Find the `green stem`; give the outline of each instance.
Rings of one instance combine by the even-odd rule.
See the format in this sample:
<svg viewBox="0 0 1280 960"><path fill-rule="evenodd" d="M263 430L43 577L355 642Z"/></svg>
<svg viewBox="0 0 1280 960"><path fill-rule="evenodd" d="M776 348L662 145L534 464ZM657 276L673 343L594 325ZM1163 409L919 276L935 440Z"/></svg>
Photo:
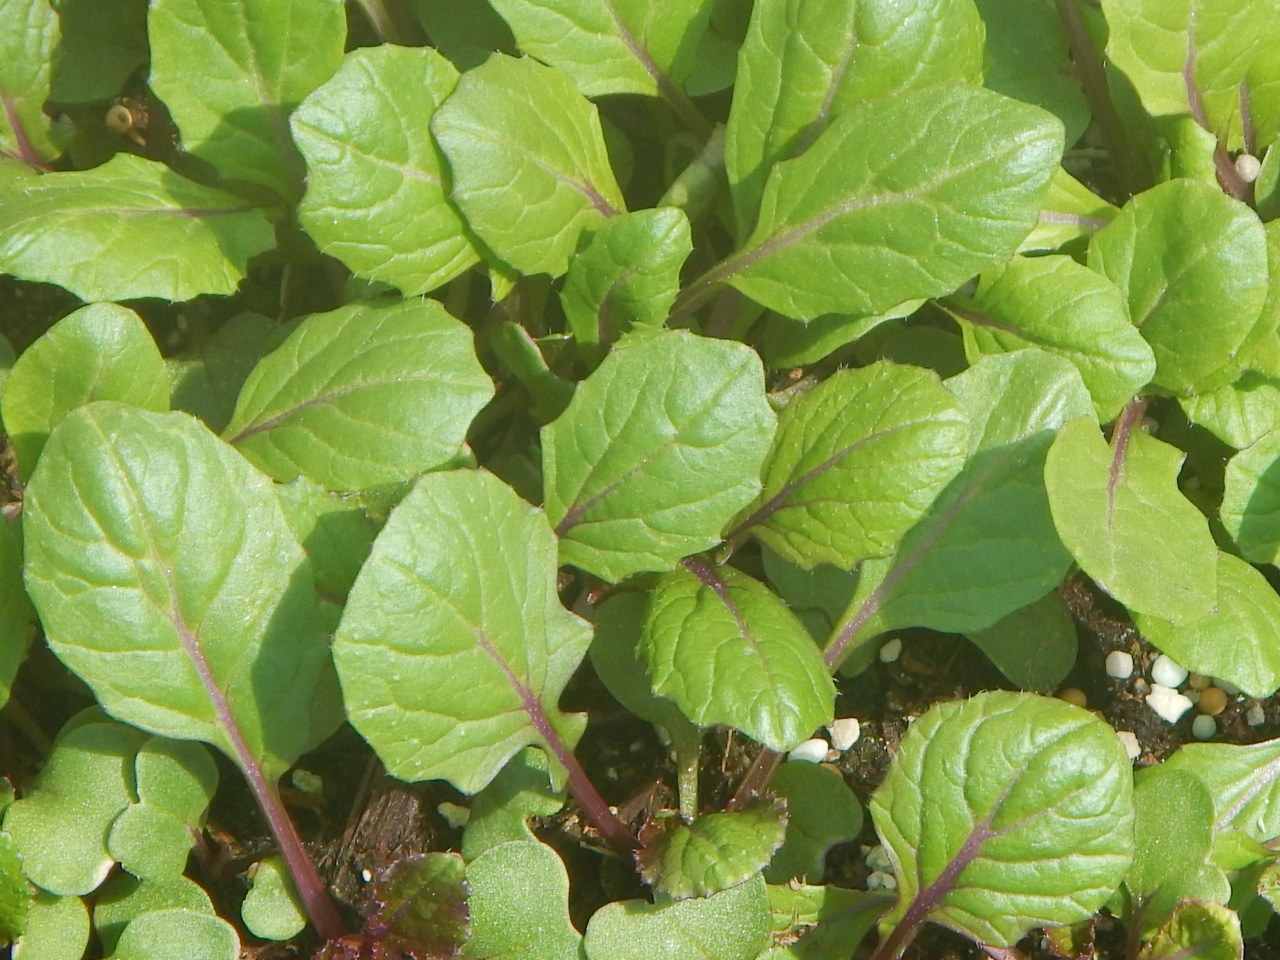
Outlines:
<svg viewBox="0 0 1280 960"><path fill-rule="evenodd" d="M693 724L669 731L675 749L677 768L677 780L679 800L679 812L686 821L691 821L697 816L699 807L698 796L698 779L701 749L701 732Z"/></svg>

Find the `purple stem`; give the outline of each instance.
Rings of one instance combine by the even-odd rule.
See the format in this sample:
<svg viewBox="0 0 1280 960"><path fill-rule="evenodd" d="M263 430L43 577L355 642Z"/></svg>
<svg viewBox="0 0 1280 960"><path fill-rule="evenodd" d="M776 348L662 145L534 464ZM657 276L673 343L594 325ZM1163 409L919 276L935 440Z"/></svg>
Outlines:
<svg viewBox="0 0 1280 960"><path fill-rule="evenodd" d="M1142 416L1149 401L1143 397L1134 397L1125 407L1115 422L1112 439L1113 454L1109 472L1107 488L1107 523L1110 528L1113 515L1115 494L1122 478L1129 440L1134 427L1141 423Z"/></svg>
<svg viewBox="0 0 1280 960"><path fill-rule="evenodd" d="M1202 96L1194 79L1195 49L1193 36L1190 28L1188 32L1186 56L1182 73L1190 111L1197 124L1215 136L1214 164L1218 180L1223 190L1231 196L1244 202L1249 202L1251 192L1250 187L1239 174L1229 156L1221 139L1209 126Z"/></svg>

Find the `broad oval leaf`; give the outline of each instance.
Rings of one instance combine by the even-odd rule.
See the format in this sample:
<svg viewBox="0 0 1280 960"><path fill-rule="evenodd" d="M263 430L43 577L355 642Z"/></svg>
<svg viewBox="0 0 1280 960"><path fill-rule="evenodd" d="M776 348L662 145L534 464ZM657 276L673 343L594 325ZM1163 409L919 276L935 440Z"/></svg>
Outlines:
<svg viewBox="0 0 1280 960"><path fill-rule="evenodd" d="M248 872L250 885L240 905L240 916L245 927L256 937L267 940L284 941L296 936L307 924L306 914L288 877L287 867L282 857L274 855L253 864Z"/></svg>
<svg viewBox="0 0 1280 960"><path fill-rule="evenodd" d="M468 794L483 788L521 747L536 743L554 754L577 741L585 722L582 717L560 713L556 705L563 687L586 653L590 638L590 626L561 607L556 591L557 543L544 515L487 472L463 470L426 475L391 514L350 593L333 647L349 719L379 754L391 775L409 781L444 778Z"/></svg>
<svg viewBox="0 0 1280 960"><path fill-rule="evenodd" d="M637 323L662 325L679 290L679 271L693 248L689 221L684 211L675 207L661 207L624 214L605 221L570 263L560 299L575 340L580 344L609 344Z"/></svg>
<svg viewBox="0 0 1280 960"><path fill-rule="evenodd" d="M492 5L506 21L523 52L563 71L572 78L578 90L587 97L621 93L674 96L694 66L699 42L706 30L713 5L712 0L546 0L491 0Z"/></svg>
<svg viewBox="0 0 1280 960"><path fill-rule="evenodd" d="M662 576L653 592L637 652L647 661L654 692L675 702L689 719L703 728L721 723L735 728L773 750L788 751L833 718L835 690L819 652L803 625L779 598L758 581L730 567L713 569L699 559L688 559L682 568Z"/></svg>
<svg viewBox="0 0 1280 960"><path fill-rule="evenodd" d="M306 318L281 346L262 360L246 380L224 437L256 465L284 483L302 475L333 491L356 490L407 479L450 462L459 453L472 418L493 395L493 386L476 359L471 330L431 299L389 304L358 303Z"/></svg>
<svg viewBox="0 0 1280 960"><path fill-rule="evenodd" d="M152 335L135 312L114 303L99 303L86 306L59 320L19 357L4 385L3 403L4 425L24 472L30 477L51 430L75 407L96 400L114 400L162 413L169 409L169 377Z"/></svg>
<svg viewBox="0 0 1280 960"><path fill-rule="evenodd" d="M805 320L829 313L880 313L909 299L950 293L977 272L1007 259L1035 224L1048 181L1062 154L1061 122L1044 111L978 87L953 82L853 106L834 120L803 157L777 164L766 185L757 226L745 245L688 289L696 295L699 286L726 281L751 298L787 316ZM910 144L884 134L886 130L912 130Z"/></svg>
<svg viewBox="0 0 1280 960"><path fill-rule="evenodd" d="M1051 591L1037 601L1010 613L985 629L966 632L967 636L1018 689L1050 694L1060 686L1075 665L1077 657L1077 633L1074 618L1062 597L1055 591Z"/></svg>
<svg viewBox="0 0 1280 960"><path fill-rule="evenodd" d="M740 227L752 225L773 164L802 155L836 115L862 102L951 80L982 81L984 29L973 0L859 0L757 0L741 51L734 98L726 131L725 163Z"/></svg>
<svg viewBox="0 0 1280 960"><path fill-rule="evenodd" d="M838 371L818 386L791 401L782 411L772 450L763 471L763 490L732 537L750 532L787 560L809 569L822 562L849 569L868 557L887 555L961 469L966 457L967 419L954 395L928 370L881 361L860 369Z"/></svg>
<svg viewBox="0 0 1280 960"><path fill-rule="evenodd" d="M1164 768L1189 772L1204 783L1213 799L1215 810L1215 830L1220 832L1237 829L1260 843L1268 843L1280 835L1280 739L1255 744L1195 743L1183 745L1163 763Z"/></svg>
<svg viewBox="0 0 1280 960"><path fill-rule="evenodd" d="M1247 371L1242 377L1233 383L1212 391L1179 398L1179 403L1190 422L1204 427L1228 445L1242 451L1258 442L1267 434L1280 428L1280 381L1254 371ZM1229 464L1228 487L1231 482ZM1224 520L1227 509L1224 502Z"/></svg>
<svg viewBox="0 0 1280 960"><path fill-rule="evenodd" d="M1113 281L1126 295L1131 319L1154 350L1157 366L1154 383L1174 392L1189 392L1201 380L1230 362L1261 315L1268 291L1268 257L1265 231L1256 214L1244 204L1203 182L1183 179L1166 182L1133 198L1110 225L1090 240L1087 264Z"/></svg>
<svg viewBox="0 0 1280 960"><path fill-rule="evenodd" d="M58 14L46 0L8 0L0 6L0 101L4 108L0 113L0 155L16 157L33 166L40 166L54 159L60 151L50 139L50 120L43 112L44 102L49 99L53 53L60 38Z"/></svg>
<svg viewBox="0 0 1280 960"><path fill-rule="evenodd" d="M178 907L143 913L129 923L119 937L111 960L236 960L240 955L240 944L234 928L222 918Z"/></svg>
<svg viewBox="0 0 1280 960"><path fill-rule="evenodd" d="M791 760L780 765L770 782L771 789L786 802L788 820L785 843L776 852L764 873L766 880L774 884L789 883L794 880L819 882L823 877L827 852L836 843L858 839L864 820L862 807L838 770L829 765Z"/></svg>
<svg viewBox="0 0 1280 960"><path fill-rule="evenodd" d="M73 411L52 434L28 487L24 511L27 586L54 652L91 687L102 706L115 717L164 736L210 742L226 752L246 773L276 778L301 754L332 732L342 713L307 559L285 522L270 481L195 420L182 413L156 414L112 402L96 402Z"/></svg>
<svg viewBox="0 0 1280 960"><path fill-rule="evenodd" d="M681 558L715 546L726 523L759 491L759 471L775 428L775 417L764 395L763 369L757 354L742 344L699 337L684 330L625 338L578 388L565 413L541 431L547 514L561 539L561 562L574 564L613 583L637 572L671 570Z"/></svg>
<svg viewBox="0 0 1280 960"><path fill-rule="evenodd" d="M466 877L471 887L470 906L473 931L466 948L467 956L506 956L523 960L580 960L582 939L569 919L569 878L563 862L553 849L537 841L517 841L501 844L486 851L467 864Z"/></svg>
<svg viewBox="0 0 1280 960"><path fill-rule="evenodd" d="M709 896L742 883L760 872L783 842L788 823L786 803L776 800L758 801L745 808L702 815L687 824L679 821L665 830L660 823L641 833L642 850L636 853L642 877L655 890L675 900Z"/></svg>
<svg viewBox="0 0 1280 960"><path fill-rule="evenodd" d="M1182 960L1193 957L1197 960L1237 960L1246 954L1240 916L1235 910L1221 904L1203 900L1185 900L1176 907L1168 921L1157 931L1138 954L1136 960Z"/></svg>
<svg viewBox="0 0 1280 960"><path fill-rule="evenodd" d="M529 825L530 818L552 816L564 806L565 791L552 789L547 754L537 747L526 747L505 765L493 781L473 797L462 841L463 858L471 864L484 852L508 842L538 840Z"/></svg>
<svg viewBox="0 0 1280 960"><path fill-rule="evenodd" d="M238 197L185 180L163 165L128 154L120 154L93 170L56 173L20 180L6 192L0 210L0 270L26 280L59 284L85 301L149 298L184 301L201 294L232 294L244 276L248 259L275 246L274 232L262 212Z"/></svg>
<svg viewBox="0 0 1280 960"><path fill-rule="evenodd" d="M334 76L307 96L290 119L291 133L308 166L307 189L297 212L302 225L323 251L340 260L358 276L395 285L408 297L426 293L455 278L479 259L461 216L449 201L443 158L429 131L430 117L457 84L458 71L435 50L384 45L352 51Z"/></svg>
<svg viewBox="0 0 1280 960"><path fill-rule="evenodd" d="M120 934L130 921L142 914L169 908L182 907L190 911L215 916L215 911L207 893L193 881L185 877L140 881L125 872L118 872L103 885L96 895L93 912L93 924L106 952L113 951Z"/></svg>
<svg viewBox="0 0 1280 960"><path fill-rule="evenodd" d="M568 76L533 60L495 54L479 67L466 72L431 121L431 130L448 160L453 184L452 196L472 229L497 256L523 274L547 273L555 277L565 273L583 230L594 229L605 219L625 210L625 203L611 169L596 107L575 90Z"/></svg>
<svg viewBox="0 0 1280 960"><path fill-rule="evenodd" d="M1032 346L1063 356L1076 366L1092 396L1100 423L1113 420L1127 402L1151 381L1157 367L1152 348L1130 322L1125 297L1113 282L1064 255L1034 258L1016 257L982 276L975 297L950 300L947 305L966 322L965 336L980 353L1006 352Z"/></svg>
<svg viewBox="0 0 1280 960"><path fill-rule="evenodd" d="M1202 617L1180 625L1158 615L1136 615L1135 622L1139 629L1157 648L1191 671L1226 681L1259 698L1270 697L1280 686L1280 598L1263 575L1245 561L1226 553L1220 553L1217 562L1216 599L1214 608Z"/></svg>
<svg viewBox="0 0 1280 960"><path fill-rule="evenodd" d="M1088 712L1055 699L998 691L935 706L912 724L869 808L898 877L899 900L884 922L898 939L910 933L902 920L939 922L983 943L1010 947L1032 927L1061 925L1088 919L1121 883L1134 854L1131 764L1112 728Z"/></svg>
<svg viewBox="0 0 1280 960"><path fill-rule="evenodd" d="M304 167L289 134L288 116L301 100L338 70L347 33L344 6L339 0L244 0L231 4L216 0L155 0L149 6L150 86L166 105L181 132L184 150L212 164L224 178L262 185L294 202L302 195Z"/></svg>
<svg viewBox="0 0 1280 960"><path fill-rule="evenodd" d="M1108 444L1092 421L1079 419L1058 431L1043 470L1055 527L1079 566L1105 591L1132 611L1186 624L1208 614L1214 603L1218 552L1203 514L1178 490L1177 477L1185 454L1136 428L1127 433L1124 442Z"/></svg>
<svg viewBox="0 0 1280 960"><path fill-rule="evenodd" d="M88 946L90 934L89 914L84 900L76 896L59 897L38 890L31 903L22 936L13 944L13 952L19 959L24 956L36 956L44 960L81 960Z"/></svg>
<svg viewBox="0 0 1280 960"><path fill-rule="evenodd" d="M1256 442L1239 452L1227 463L1220 514L1223 525L1238 545L1242 556L1252 562L1280 565L1280 429L1262 435Z"/></svg>

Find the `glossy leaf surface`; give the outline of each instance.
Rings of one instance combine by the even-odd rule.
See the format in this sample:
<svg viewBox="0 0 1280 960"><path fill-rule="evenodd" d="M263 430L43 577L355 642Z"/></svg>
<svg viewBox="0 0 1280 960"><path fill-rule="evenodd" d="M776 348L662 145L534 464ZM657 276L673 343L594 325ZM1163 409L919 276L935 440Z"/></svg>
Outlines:
<svg viewBox="0 0 1280 960"><path fill-rule="evenodd" d="M459 213L449 200L445 165L428 127L434 111L455 88L457 70L435 50L386 45L352 51L334 76L308 95L289 120L293 136L308 166L307 191L299 207L300 222L323 251L342 261L355 275L396 286L407 296L425 294L457 276L479 259Z"/></svg>
<svg viewBox="0 0 1280 960"><path fill-rule="evenodd" d="M375 748L391 774L407 781L444 778L468 794L482 789L520 748L556 736L572 746L582 731L583 718L560 713L556 705L565 683L585 654L591 636L588 625L562 608L555 590L556 542L545 518L489 473L455 471L426 475L392 513L352 589L333 646L350 721Z"/></svg>
<svg viewBox="0 0 1280 960"><path fill-rule="evenodd" d="M690 823L679 823L664 830L661 825L656 825L651 836L644 832L641 838L644 848L637 854L641 875L657 892L675 900L709 896L739 885L760 872L783 842L787 824L785 804L775 800L756 802L742 809L699 816Z"/></svg>
<svg viewBox="0 0 1280 960"><path fill-rule="evenodd" d="M1152 938L1138 955L1138 960L1182 960L1187 957L1199 960L1237 960L1245 951L1240 918L1235 911L1217 903L1202 901L1184 901L1169 920Z"/></svg>
<svg viewBox="0 0 1280 960"><path fill-rule="evenodd" d="M1018 248L1019 253L1041 250L1054 250L1074 239L1091 236L1108 225L1118 213L1118 209L1094 193L1059 166L1052 174L1035 226Z"/></svg>
<svg viewBox="0 0 1280 960"><path fill-rule="evenodd" d="M1180 398L1179 403L1190 421L1204 427L1228 445L1241 450L1258 442L1267 434L1280 428L1280 381L1253 371L1247 371L1238 381L1213 391Z"/></svg>
<svg viewBox="0 0 1280 960"><path fill-rule="evenodd" d="M884 782L871 800L871 814L894 863L900 898L884 923L898 925L895 933L927 919L941 923L983 943L1011 946L1033 926L1066 924L1087 919L1121 882L1133 856L1133 806L1130 762L1111 728L1085 711L1054 699L996 691L933 707L911 726Z"/></svg>
<svg viewBox="0 0 1280 960"><path fill-rule="evenodd" d="M1260 843L1266 843L1280 835L1280 741L1272 740L1253 744L1197 743L1184 745L1164 762L1167 768L1187 771L1203 781L1213 799L1215 808L1215 829L1220 832L1236 829Z"/></svg>
<svg viewBox="0 0 1280 960"><path fill-rule="evenodd" d="M232 294L243 278L249 258L276 245L273 231L262 213L238 197L181 178L162 165L122 153L98 168L26 179L5 194L0 214L0 270L27 280L59 284L86 301L122 300L151 297L183 302L201 294Z"/></svg>
<svg viewBox="0 0 1280 960"><path fill-rule="evenodd" d="M775 427L775 417L764 396L763 370L756 353L743 345L678 331L633 337L620 343L579 387L564 414L541 431L547 515L561 538L561 560L614 582L639 571L671 570L681 558L717 544L725 525L759 491L759 471Z"/></svg>
<svg viewBox="0 0 1280 960"><path fill-rule="evenodd" d="M493 386L475 358L472 331L433 300L413 300L384 305L357 303L308 317L278 349L263 359L246 380L233 416L223 435L256 465L284 483L303 475L331 490L356 490L407 479L451 461L459 452L473 416L492 396Z"/></svg>
<svg viewBox="0 0 1280 960"><path fill-rule="evenodd" d="M576 91L567 76L536 61L495 54L481 66L467 72L431 121L431 130L448 160L453 186L452 196L473 230L497 256L523 274L564 274L583 230L596 229L606 218L625 211L625 204L611 169L596 108Z"/></svg>

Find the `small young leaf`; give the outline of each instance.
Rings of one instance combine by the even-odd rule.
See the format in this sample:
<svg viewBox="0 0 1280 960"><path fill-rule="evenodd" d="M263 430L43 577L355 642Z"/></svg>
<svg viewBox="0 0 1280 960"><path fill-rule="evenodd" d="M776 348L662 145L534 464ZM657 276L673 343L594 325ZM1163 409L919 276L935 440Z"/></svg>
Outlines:
<svg viewBox="0 0 1280 960"><path fill-rule="evenodd" d="M818 882L822 879L827 851L835 844L855 839L860 835L863 822L862 807L839 772L826 765L797 761L780 764L769 784L778 797L785 799L788 819L785 842L764 871L766 882L781 884L794 880Z"/></svg>
<svg viewBox="0 0 1280 960"><path fill-rule="evenodd" d="M529 0L490 0L493 6L506 21L523 52L567 73L584 97L624 93L670 96L691 72L700 39L707 27L712 0L621 0L564 0L551 4Z"/></svg>
<svg viewBox="0 0 1280 960"><path fill-rule="evenodd" d="M805 886L786 884L767 888L773 921L772 938L775 942L757 960L847 960L854 952L881 913L887 908L889 901L881 895L833 886Z"/></svg>
<svg viewBox="0 0 1280 960"><path fill-rule="evenodd" d="M58 321L20 356L6 382L3 397L4 424L25 475L30 476L51 430L75 407L94 400L115 400L145 409L163 412L169 409L169 383L163 360L149 331L135 312L113 303L98 303L85 306Z"/></svg>
<svg viewBox="0 0 1280 960"><path fill-rule="evenodd" d="M526 747L508 762L494 780L474 797L462 842L462 853L469 863L491 848L510 841L537 841L528 824L528 818L553 816L564 806L563 793L552 789L546 753L535 747Z"/></svg>
<svg viewBox="0 0 1280 960"><path fill-rule="evenodd" d="M701 560L688 560L682 568L661 577L653 593L638 652L647 661L655 694L673 700L690 720L702 727L725 723L775 751L788 751L833 718L835 691L819 651L802 624L766 586L727 565L714 570Z"/></svg>
<svg viewBox="0 0 1280 960"><path fill-rule="evenodd" d="M146 803L135 803L123 810L113 823L107 836L107 848L113 858L132 874L144 879L163 879L181 876L185 869L193 838L184 824L168 812Z"/></svg>
<svg viewBox="0 0 1280 960"><path fill-rule="evenodd" d="M148 61L148 47L146 30L147 0L125 0L104 4L88 0L58 0L54 4L60 25L61 39L54 57L51 99L62 104L77 104L106 99L120 95L131 75Z"/></svg>
<svg viewBox="0 0 1280 960"><path fill-rule="evenodd" d="M479 67L467 72L431 120L431 129L450 164L454 198L469 224L495 255L523 274L564 274L583 230L595 229L606 218L625 211L625 204L610 167L596 108L574 89L569 76L529 58L518 59L496 54Z"/></svg>
<svg viewBox="0 0 1280 960"><path fill-rule="evenodd" d="M8 701L16 673L24 657L31 637L35 614L23 585L22 573L23 551L18 528L5 520L0 520L0 708Z"/></svg>
<svg viewBox="0 0 1280 960"><path fill-rule="evenodd" d="M1267 243L1262 224L1251 209L1212 186L1191 179L1166 182L1132 199L1109 226L1094 236L1089 244L1088 265L1113 281L1126 295L1131 319L1154 350L1157 366L1155 384L1175 392L1189 392L1201 380L1231 361L1262 312L1268 289Z"/></svg>
<svg viewBox="0 0 1280 960"><path fill-rule="evenodd" d="M1218 553L1204 516L1177 488L1177 475L1186 454L1134 427L1121 443L1108 444L1094 423L1084 418L1068 424L1057 433L1045 464L1044 476L1055 528L1081 568L1105 591L1133 611L1185 624L1206 615L1214 604Z"/></svg>
<svg viewBox="0 0 1280 960"><path fill-rule="evenodd" d="M241 904L241 918L246 928L255 936L265 940L286 941L297 935L306 926L307 918L291 882L283 858L273 855L252 865L250 872L250 887Z"/></svg>
<svg viewBox="0 0 1280 960"><path fill-rule="evenodd" d="M1228 445L1242 451L1261 440L1264 435L1280 428L1280 381L1253 371L1247 371L1238 381L1213 391L1179 398L1179 403L1190 422L1204 427Z"/></svg>
<svg viewBox="0 0 1280 960"><path fill-rule="evenodd" d="M215 911L207 893L193 881L183 876L172 877L161 880L140 880L124 872L119 872L111 877L98 891L93 908L93 924L106 952L113 951L120 934L128 923L141 914L170 908L181 907L193 912L215 916Z"/></svg>
<svg viewBox="0 0 1280 960"><path fill-rule="evenodd" d="M583 942L588 960L651 960L655 957L697 957L701 960L754 960L768 944L770 917L766 888L763 879L758 877L709 897L657 904L634 900L610 903L597 911L590 920Z"/></svg>
<svg viewBox="0 0 1280 960"><path fill-rule="evenodd" d="M21 862L11 836L7 833L0 832L0 942L10 942L18 937L24 929L27 916L35 891L23 875Z"/></svg>
<svg viewBox="0 0 1280 960"><path fill-rule="evenodd" d="M443 159L430 133L429 122L435 110L453 90L459 74L436 50L385 45L351 51L334 77L309 94L290 118L291 131L308 167L307 191L299 207L299 221L322 250L342 261L355 275L397 286L407 297L427 293L456 277L479 259L460 215L449 201Z"/></svg>
<svg viewBox="0 0 1280 960"><path fill-rule="evenodd" d="M396 860L376 878L372 898L376 906L376 917L391 927L390 944L407 955L417 953L433 957L451 957L457 954L470 933L467 883L464 879L464 862L456 853L433 852L417 854Z"/></svg>
<svg viewBox="0 0 1280 960"><path fill-rule="evenodd" d="M1065 256L1034 257L1016 257L982 276L975 297L949 300L948 305L962 320L966 341L980 354L1014 351L1032 345L1070 360L1078 369L1093 398L1099 422L1111 422L1129 400L1150 382L1157 368L1152 348L1129 321L1127 304L1121 291L1112 282Z"/></svg>
<svg viewBox="0 0 1280 960"><path fill-rule="evenodd" d="M52 434L28 488L24 511L27 585L56 654L89 684L101 704L114 715L159 734L214 743L250 775L258 768L271 783L301 754L332 732L340 716L338 691L305 557L285 522L270 482L194 419L181 413L155 414L111 402L97 402L74 410Z"/></svg>
<svg viewBox="0 0 1280 960"><path fill-rule="evenodd" d="M1194 899L1180 904L1165 925L1154 935L1137 956L1138 960L1238 960L1245 952L1240 919L1235 911L1219 904Z"/></svg>
<svg viewBox="0 0 1280 960"><path fill-rule="evenodd" d="M1008 679L1021 689L1047 694L1057 689L1076 663L1077 641L1075 622L1069 609L1059 593L1050 592L1037 601L1010 613L986 629L965 633Z"/></svg>
<svg viewBox="0 0 1280 960"><path fill-rule="evenodd" d="M587 651L590 627L561 607L555 588L556 542L544 516L490 474L466 470L426 475L392 513L351 591L333 647L350 720L378 752L390 774L405 780L447 779L463 792L474 793L487 785L510 758L527 744L547 745L553 735L571 747L580 735L586 718L561 713L556 705L563 687Z"/></svg>
<svg viewBox="0 0 1280 960"><path fill-rule="evenodd" d="M766 185L758 224L745 245L686 290L695 294L700 286L726 281L754 300L788 316L806 320L828 313L880 313L909 299L950 293L977 272L1007 259L1035 224L1047 183L1062 154L1062 126L1051 114L977 87L955 82L852 106L828 127L804 156L775 165ZM906 150L900 138L883 136L885 130L912 130L912 149Z"/></svg>
<svg viewBox="0 0 1280 960"><path fill-rule="evenodd" d="M263 359L246 380L233 417L222 435L256 465L284 483L303 475L333 491L357 490L407 479L444 465L458 455L472 418L493 395L493 386L475 356L472 331L433 300L412 300L388 304L358 303L308 317L278 349Z"/></svg>
<svg viewBox="0 0 1280 960"><path fill-rule="evenodd" d="M1252 446L1242 450L1228 462L1225 473L1225 485L1220 512L1223 525L1239 546L1241 555L1252 562L1276 564L1280 559L1280 430L1263 434Z"/></svg>
<svg viewBox="0 0 1280 960"><path fill-rule="evenodd" d="M1135 626L1158 648L1189 670L1229 682L1255 697L1268 698L1280 687L1280 598L1263 575L1245 561L1226 553L1219 553L1217 566L1216 605L1208 614L1184 624L1176 624L1161 616L1136 615Z"/></svg>
<svg viewBox="0 0 1280 960"><path fill-rule="evenodd" d="M42 108L50 93L51 60L60 36L58 14L46 0L8 0L0 6L0 101L4 109L0 110L0 156L15 157L33 166L53 160L60 152L50 138L50 122Z"/></svg>
<svg viewBox="0 0 1280 960"><path fill-rule="evenodd" d="M262 212L230 194L183 179L164 166L129 154L120 154L93 170L61 172L27 180L6 192L0 210L0 270L26 280L59 284L85 301L156 298L182 302L201 294L232 294L243 278L250 258L275 246L274 232Z"/></svg>
<svg viewBox="0 0 1280 960"><path fill-rule="evenodd" d="M846 0L760 0L754 5L750 26L740 54L739 74L726 134L726 165L740 227L751 227L769 174L776 162L802 155L835 116L862 102L951 80L981 81L984 30L972 0L916 0L904 6L889 0L851 3Z"/></svg>
<svg viewBox="0 0 1280 960"><path fill-rule="evenodd" d="M240 944L235 931L227 922L218 917L177 907L145 913L132 920L120 935L110 960L236 960L240 955Z"/></svg>
<svg viewBox="0 0 1280 960"><path fill-rule="evenodd" d="M642 570L669 571L683 557L715 546L727 521L759 491L759 471L776 423L764 394L763 371L757 354L743 345L674 331L625 339L579 387L564 414L541 431L547 514L561 539L561 558L613 583Z"/></svg>
<svg viewBox="0 0 1280 960"><path fill-rule="evenodd" d="M912 724L870 806L874 822L890 854L898 880L899 900L884 922L894 943L904 941L924 919L942 923L982 943L1010 947L1032 927L1084 921L1107 900L1129 869L1134 847L1131 764L1113 730L1088 712L1051 698L997 691L934 706Z"/></svg>
<svg viewBox="0 0 1280 960"><path fill-rule="evenodd" d="M822 561L848 570L867 557L886 555L929 508L935 498L963 467L966 451L967 421L955 398L930 371L880 361L862 369L838 371L820 385L791 401L782 412L773 447L763 471L763 490L737 528L738 534L750 531L786 560L810 569Z"/></svg>
<svg viewBox="0 0 1280 960"><path fill-rule="evenodd" d="M688 824L678 823L667 831L658 823L641 834L642 849L637 855L642 877L657 893L675 900L710 896L738 885L759 873L770 861L775 851L782 845L787 827L786 803L774 800L757 802L743 809L702 815Z"/></svg>
<svg viewBox="0 0 1280 960"><path fill-rule="evenodd" d="M467 865L466 878L471 887L470 905L473 931L465 952L471 957L508 956L522 960L580 960L582 939L569 920L569 880L563 863L552 848L538 842L523 841L501 844L485 852Z"/></svg>
<svg viewBox="0 0 1280 960"><path fill-rule="evenodd" d="M13 960L81 960L87 948L90 934L89 914L83 900L76 896L56 896L40 891L32 901L23 935L14 943L12 952Z"/></svg>
<svg viewBox="0 0 1280 960"><path fill-rule="evenodd" d="M155 0L149 7L148 28L151 56L150 86L169 109L182 135L184 149L214 166L224 178L264 185L291 202L302 195L304 167L289 134L288 115L309 92L330 78L340 65L346 34L345 10L339 0L245 0L231 5L215 0ZM193 62L201 65L199 72L191 69Z"/></svg>
<svg viewBox="0 0 1280 960"><path fill-rule="evenodd" d="M680 268L693 248L688 218L680 208L662 207L619 215L605 221L570 263L560 300L577 343L608 345L637 323L662 325L678 292Z"/></svg>
<svg viewBox="0 0 1280 960"><path fill-rule="evenodd" d="M1036 225L1018 247L1017 253L1046 250L1055 250L1074 239L1091 236L1108 225L1119 212L1117 208L1092 192L1059 166L1053 172L1041 208Z"/></svg>

